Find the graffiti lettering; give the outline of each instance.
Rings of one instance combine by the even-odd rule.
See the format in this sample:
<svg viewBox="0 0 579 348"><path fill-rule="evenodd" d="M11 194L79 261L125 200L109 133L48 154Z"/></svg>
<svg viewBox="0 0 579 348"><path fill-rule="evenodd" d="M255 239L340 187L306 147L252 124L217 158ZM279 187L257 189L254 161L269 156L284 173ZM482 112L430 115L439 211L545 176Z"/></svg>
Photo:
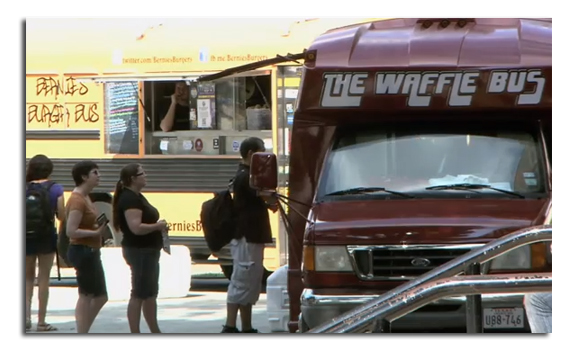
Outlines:
<svg viewBox="0 0 579 348"><path fill-rule="evenodd" d="M81 82L79 83L72 77L68 77L66 80L66 88L65 95L67 95L74 96L77 91L80 96L85 95L88 91L88 87Z"/></svg>
<svg viewBox="0 0 579 348"><path fill-rule="evenodd" d="M53 104L29 104L27 113L28 119L28 123L43 123L50 127L66 122L66 126L69 127L71 120L71 113L70 111L71 105ZM75 123L96 123L100 118L98 111L98 103L91 103L89 104L76 104L74 107L74 118L72 121Z"/></svg>
<svg viewBox="0 0 579 348"><path fill-rule="evenodd" d="M39 77L36 82L36 95L39 96L44 92L44 96L52 95L56 101L60 91L60 83L51 77Z"/></svg>
<svg viewBox="0 0 579 348"><path fill-rule="evenodd" d="M49 128L54 124L58 124L62 123L66 120L68 124L69 114L68 109L62 105L58 104L50 105L40 104L42 105L28 105L28 123L47 123Z"/></svg>
<svg viewBox="0 0 579 348"><path fill-rule="evenodd" d="M77 104L75 108L75 123L84 122L95 123L99 120L99 116L97 112L97 104L94 103L89 105L81 104Z"/></svg>
<svg viewBox="0 0 579 348"><path fill-rule="evenodd" d="M66 78L64 85L65 89L64 92L60 81L55 80L53 77L41 77L36 80L36 96L52 96L56 100L62 94L69 96L80 95L84 95L88 93L88 87L81 82L77 82L74 77L70 77Z"/></svg>

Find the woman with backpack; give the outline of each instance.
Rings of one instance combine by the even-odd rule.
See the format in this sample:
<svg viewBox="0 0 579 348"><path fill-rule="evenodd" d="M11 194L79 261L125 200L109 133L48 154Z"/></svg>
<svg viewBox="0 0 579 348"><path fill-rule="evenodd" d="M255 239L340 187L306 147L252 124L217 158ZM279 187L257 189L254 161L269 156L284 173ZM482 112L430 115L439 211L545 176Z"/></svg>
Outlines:
<svg viewBox="0 0 579 348"><path fill-rule="evenodd" d="M31 315L31 305L36 274L36 260L38 260L38 298L39 302L37 331L54 331L58 329L46 322L46 315L49 292L49 284L50 274L57 249L57 235L55 223L55 216L62 222L65 216L64 191L62 186L49 180L53 170L53 163L49 158L43 155L37 155L29 160L26 172L26 256L25 260L26 318L26 331L31 330L32 326Z"/></svg>
<svg viewBox="0 0 579 348"><path fill-rule="evenodd" d="M157 297L159 289L160 251L163 247L163 238L168 232L168 226L165 220L159 220L160 215L157 209L151 205L141 192L146 185L146 174L140 164L136 163L127 164L121 171L120 178L117 184L113 200L113 224L116 230L120 230L124 236L121 243L123 256L131 271L131 296L128 304L127 315L131 333L140 333L140 324L141 310L151 333L160 333L157 320Z"/></svg>

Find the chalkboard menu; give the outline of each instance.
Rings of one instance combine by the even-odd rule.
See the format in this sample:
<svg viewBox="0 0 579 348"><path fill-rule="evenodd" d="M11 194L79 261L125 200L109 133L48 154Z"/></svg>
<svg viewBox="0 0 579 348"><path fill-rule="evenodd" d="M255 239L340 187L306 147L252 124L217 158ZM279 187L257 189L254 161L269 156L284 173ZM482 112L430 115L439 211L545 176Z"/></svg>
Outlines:
<svg viewBox="0 0 579 348"><path fill-rule="evenodd" d="M125 154L138 154L139 150L139 107L138 82L119 82L117 83L107 83L105 90L106 121L105 125L106 129L107 143L107 147L108 153Z"/></svg>

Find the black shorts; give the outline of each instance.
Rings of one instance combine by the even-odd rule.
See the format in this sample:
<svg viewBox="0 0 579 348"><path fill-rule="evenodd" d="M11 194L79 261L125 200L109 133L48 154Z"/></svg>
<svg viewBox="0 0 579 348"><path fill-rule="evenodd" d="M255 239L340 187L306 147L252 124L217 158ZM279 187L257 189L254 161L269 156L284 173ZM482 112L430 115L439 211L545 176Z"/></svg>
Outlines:
<svg viewBox="0 0 579 348"><path fill-rule="evenodd" d="M107 295L107 290L105 277L101 257L101 253L99 248L94 248L83 245L70 245L68 248L68 258L75 269L79 294L97 297Z"/></svg>
<svg viewBox="0 0 579 348"><path fill-rule="evenodd" d="M49 236L38 238L40 237L34 237L26 238L26 256L31 256L47 254L55 253L57 250L57 236L56 232Z"/></svg>
<svg viewBox="0 0 579 348"><path fill-rule="evenodd" d="M159 264L160 256L160 250L151 248L122 247L123 255L124 259L131 269L131 280L132 286L131 293L131 297L141 299L156 298L159 290L159 280L160 268Z"/></svg>

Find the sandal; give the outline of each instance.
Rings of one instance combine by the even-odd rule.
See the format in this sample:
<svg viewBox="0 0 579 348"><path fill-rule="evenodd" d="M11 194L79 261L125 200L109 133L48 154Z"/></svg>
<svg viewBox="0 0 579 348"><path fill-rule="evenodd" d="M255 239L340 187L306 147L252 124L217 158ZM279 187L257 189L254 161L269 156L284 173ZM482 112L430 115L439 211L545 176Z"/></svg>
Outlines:
<svg viewBox="0 0 579 348"><path fill-rule="evenodd" d="M53 331L57 331L58 329L50 324L46 323L44 324L38 324L37 327L37 332L44 332Z"/></svg>
<svg viewBox="0 0 579 348"><path fill-rule="evenodd" d="M32 326L32 323L30 319L27 319L26 322L26 327L25 325L26 331L27 331L31 330Z"/></svg>

